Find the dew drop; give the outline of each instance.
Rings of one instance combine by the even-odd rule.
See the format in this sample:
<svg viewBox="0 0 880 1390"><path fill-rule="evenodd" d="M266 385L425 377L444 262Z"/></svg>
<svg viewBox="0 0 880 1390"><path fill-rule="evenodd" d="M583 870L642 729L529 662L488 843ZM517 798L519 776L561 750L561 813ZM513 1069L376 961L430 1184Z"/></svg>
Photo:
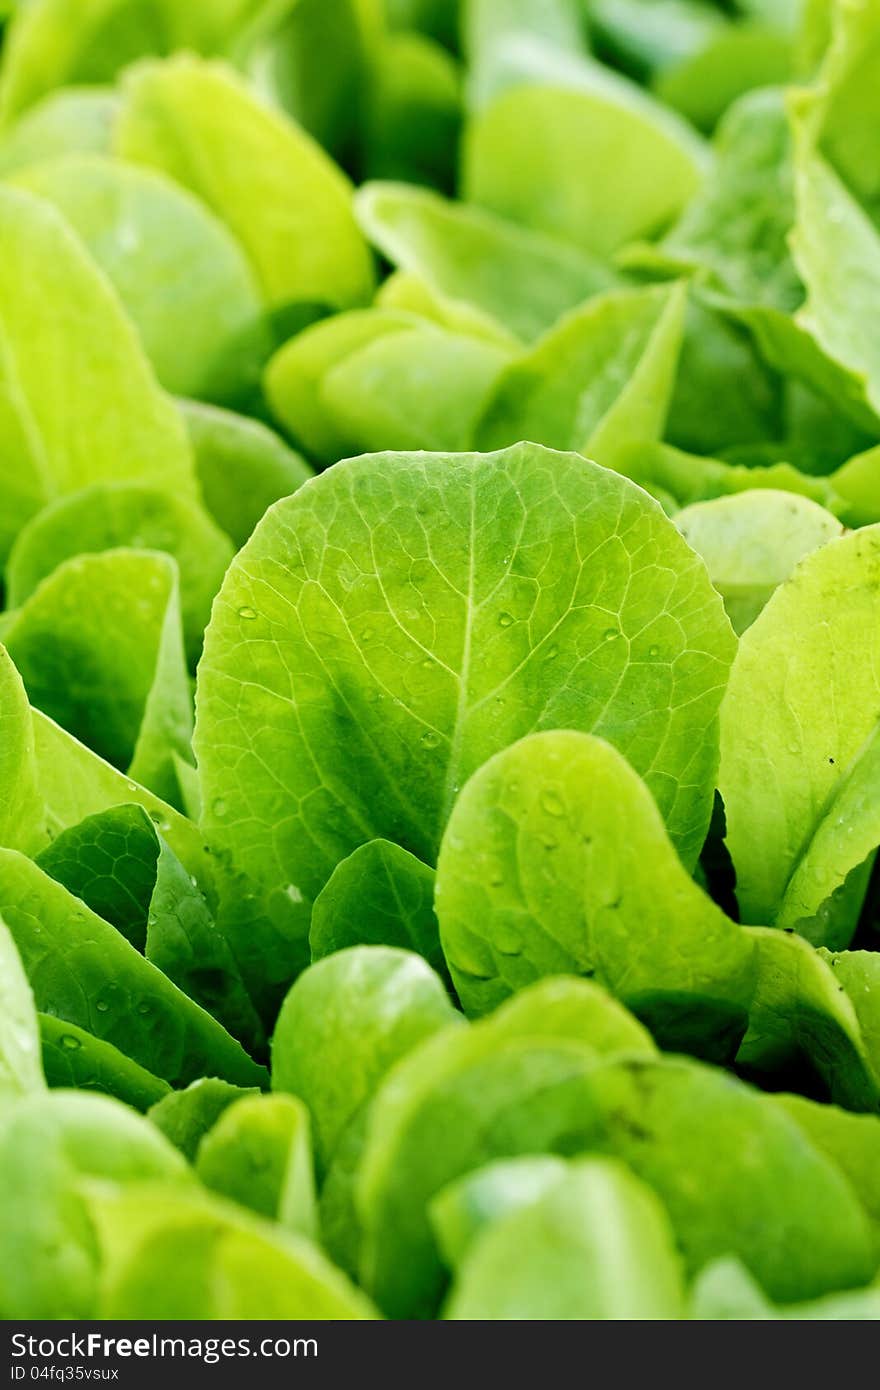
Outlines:
<svg viewBox="0 0 880 1390"><path fill-rule="evenodd" d="M603 636L603 640L607 642L613 641L619 638L620 634L619 629L611 627L605 630Z"/></svg>
<svg viewBox="0 0 880 1390"><path fill-rule="evenodd" d="M554 837L547 835L541 837L541 841L545 850L550 851L555 850L558 846L558 842Z"/></svg>
<svg viewBox="0 0 880 1390"><path fill-rule="evenodd" d="M359 640L362 642L368 642L373 636L373 629L368 626L363 628L359 636Z"/></svg>
<svg viewBox="0 0 880 1390"><path fill-rule="evenodd" d="M151 1012L151 1005L145 1001L141 1001L137 1006L137 1013L142 1016L147 1015Z"/></svg>
<svg viewBox="0 0 880 1390"><path fill-rule="evenodd" d="M546 653L545 660L549 662L555 659L559 653L559 649L558 645L552 645Z"/></svg>
<svg viewBox="0 0 880 1390"><path fill-rule="evenodd" d="M238 614L239 618L247 621L256 619L257 615L256 611L252 607L245 606L238 609Z"/></svg>
<svg viewBox="0 0 880 1390"><path fill-rule="evenodd" d="M501 627L506 628L510 627L514 622L514 618L510 613L505 611L500 614L498 620Z"/></svg>
<svg viewBox="0 0 880 1390"><path fill-rule="evenodd" d="M301 904L304 900L302 892L298 886L292 883L285 886L284 891L289 900L296 904Z"/></svg>
<svg viewBox="0 0 880 1390"><path fill-rule="evenodd" d="M98 1000L95 1007L98 1012L102 1013L106 1013L109 1009L109 1004L104 1000Z"/></svg>
<svg viewBox="0 0 880 1390"><path fill-rule="evenodd" d="M648 655L649 659L654 660L660 655L660 647L654 643L648 650Z"/></svg>
<svg viewBox="0 0 880 1390"><path fill-rule="evenodd" d="M64 1034L59 1041L62 1048L73 1051L77 1050L81 1047L81 1043L80 1039L73 1035L69 1034Z"/></svg>
<svg viewBox="0 0 880 1390"><path fill-rule="evenodd" d="M555 817L562 817L565 813L565 807L561 798L557 792L548 789L542 796L540 802L542 809L548 814Z"/></svg>
<svg viewBox="0 0 880 1390"><path fill-rule="evenodd" d="M438 747L440 742L439 736L434 732L429 730L422 734L420 741L422 747L428 750L432 750Z"/></svg>
<svg viewBox="0 0 880 1390"><path fill-rule="evenodd" d="M212 814L218 818L224 817L227 811L227 804L224 798L217 798L212 805Z"/></svg>

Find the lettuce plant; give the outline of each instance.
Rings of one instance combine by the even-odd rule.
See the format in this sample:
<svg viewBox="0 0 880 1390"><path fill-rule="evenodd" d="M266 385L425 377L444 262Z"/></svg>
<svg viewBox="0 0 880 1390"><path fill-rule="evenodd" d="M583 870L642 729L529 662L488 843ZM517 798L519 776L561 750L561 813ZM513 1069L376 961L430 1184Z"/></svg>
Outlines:
<svg viewBox="0 0 880 1390"><path fill-rule="evenodd" d="M875 1320L880 1319L880 601L880 8L871 0L33 0L0 8L0 1317L10 1320Z"/></svg>

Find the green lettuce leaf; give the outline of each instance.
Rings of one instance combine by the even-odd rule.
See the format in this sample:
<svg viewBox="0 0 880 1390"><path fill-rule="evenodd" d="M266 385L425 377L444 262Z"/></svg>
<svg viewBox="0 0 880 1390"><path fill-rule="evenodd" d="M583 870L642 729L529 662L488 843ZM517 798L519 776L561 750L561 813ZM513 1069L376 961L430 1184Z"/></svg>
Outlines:
<svg viewBox="0 0 880 1390"><path fill-rule="evenodd" d="M4 558L19 528L47 502L98 481L131 479L195 498L197 488L185 432L171 401L160 391L134 331L105 279L56 210L21 189L0 189L0 442L5 460L0 553ZM83 325L88 335L89 351L83 351Z"/></svg>
<svg viewBox="0 0 880 1390"><path fill-rule="evenodd" d="M75 1092L57 1092L30 1097L0 1111L0 1179L4 1196L4 1218L0 1232L0 1314L5 1320L38 1317L51 1320L89 1317L95 1315L101 1264L93 1226L79 1188L83 1178L97 1177L116 1187L138 1180L160 1179L170 1187L189 1183L183 1159L143 1117L113 1099Z"/></svg>
<svg viewBox="0 0 880 1390"><path fill-rule="evenodd" d="M752 490L693 505L676 514L676 523L684 538L705 561L714 586L721 593L734 630L740 634L754 621L780 583L785 581L802 558L842 534L843 526L832 514L808 499L778 490Z"/></svg>
<svg viewBox="0 0 880 1390"><path fill-rule="evenodd" d="M126 548L166 552L176 560L180 584L180 606L188 661L193 668L199 656L211 606L234 552L231 542L196 502L174 493L131 482L106 481L50 503L23 527L13 547L6 567L6 598L9 609L21 608L39 586L60 564L76 555ZM196 440L197 466L200 452Z"/></svg>
<svg viewBox="0 0 880 1390"><path fill-rule="evenodd" d="M56 86L111 82L122 68L144 54L163 54L182 47L210 53L221 50L238 27L265 0L189 0L182 6L175 0L32 0L17 13L7 40L0 91L0 117L6 119L31 106Z"/></svg>
<svg viewBox="0 0 880 1390"><path fill-rule="evenodd" d="M397 267L420 275L429 286L445 295L474 304L528 342L550 329L563 313L598 292L612 287L615 278L613 269L567 245L464 203L451 202L427 191L396 183L368 183L359 190L356 200L356 213L366 234L381 253Z"/></svg>
<svg viewBox="0 0 880 1390"><path fill-rule="evenodd" d="M501 448L524 438L555 448L579 450L608 467L616 467L625 450L637 443L658 440L664 432L682 338L685 295L683 286L608 291L570 313L529 352L515 360L501 374L479 426L475 441L483 449Z"/></svg>
<svg viewBox="0 0 880 1390"><path fill-rule="evenodd" d="M138 1065L112 1045L77 1026L48 1014L40 1014L39 1021L43 1067L48 1085L52 1088L86 1090L114 1097L133 1109L145 1112L170 1091L169 1084Z"/></svg>
<svg viewBox="0 0 880 1390"><path fill-rule="evenodd" d="M876 786L878 685L871 644L864 639L877 621L880 530L872 526L830 542L803 560L741 639L722 707L719 787L725 803L728 844L737 873L737 896L744 919L794 927L816 944L846 945L856 922L871 857L880 840L874 792Z"/></svg>
<svg viewBox="0 0 880 1390"><path fill-rule="evenodd" d="M454 186L462 115L462 76L457 62L448 51L429 37L412 32L384 34L373 56L364 117L364 167L367 178L404 180L411 184L432 186L449 191Z"/></svg>
<svg viewBox="0 0 880 1390"><path fill-rule="evenodd" d="M748 932L754 942L757 971L755 992L750 1007L749 1028L737 1055L737 1064L746 1074L760 1079L794 1069L804 1060L815 1069L835 1103L857 1111L880 1110L880 1068L874 1070L856 1011L823 956L798 936L773 929L753 928Z"/></svg>
<svg viewBox="0 0 880 1390"><path fill-rule="evenodd" d="M377 1314L367 1298L309 1241L205 1193L179 1191L152 1183L114 1191L93 1184L87 1200L97 1229L102 1268L101 1290L97 1311L100 1318L128 1320L133 1314L159 1320L176 1319L183 1315L198 1320L345 1320L374 1318Z"/></svg>
<svg viewBox="0 0 880 1390"><path fill-rule="evenodd" d="M132 947L124 937L19 852L0 849L0 913L10 929L33 989L37 1008L73 1024L112 1044L140 1065L169 1082L184 1084L211 1071L240 1084L259 1084L266 1076L229 1034Z"/></svg>
<svg viewBox="0 0 880 1390"><path fill-rule="evenodd" d="M216 900L214 865L209 852L196 826L174 808L104 761L37 709L31 714L34 742L33 772L39 799L39 814L31 825L32 850L44 847L47 840L90 816L113 807L133 803L144 807L173 851L211 903Z"/></svg>
<svg viewBox="0 0 880 1390"><path fill-rule="evenodd" d="M112 89L99 87L62 88L47 95L0 134L0 172L4 177L14 171L26 169L36 164L68 155L109 153L112 145L112 131L118 108L118 100Z"/></svg>
<svg viewBox="0 0 880 1390"><path fill-rule="evenodd" d="M261 1095L234 1100L200 1142L195 1166L198 1177L208 1189L251 1210L289 1230L315 1238L317 1219L309 1114L305 1105L294 1097L283 1095Z"/></svg>
<svg viewBox="0 0 880 1390"><path fill-rule="evenodd" d="M873 1225L875 1245L880 1258L880 1116L851 1114L833 1105L816 1102L799 1095L782 1094L776 1100L797 1123L819 1150L827 1154L850 1181Z"/></svg>
<svg viewBox="0 0 880 1390"><path fill-rule="evenodd" d="M40 1030L32 991L26 976L12 935L0 917L0 1108L10 1100L43 1090L45 1083L40 1057Z"/></svg>
<svg viewBox="0 0 880 1390"><path fill-rule="evenodd" d="M338 864L313 904L308 942L313 962L342 949L362 944L392 946L414 951L423 956L436 972L446 977L446 964L440 944L439 929L434 909L434 871L398 845L379 838L361 846Z"/></svg>
<svg viewBox="0 0 880 1390"><path fill-rule="evenodd" d="M0 725L3 735L0 745L0 844L11 846L30 852L39 847L45 838L45 827L43 823L43 800L38 784L37 763L33 725L29 703L20 675L5 649L0 645Z"/></svg>
<svg viewBox="0 0 880 1390"><path fill-rule="evenodd" d="M353 156L361 142L363 117L375 72L376 51L383 24L384 0L255 0L250 0L249 9L253 12L233 36L229 48L231 58L273 102L283 108L337 156Z"/></svg>
<svg viewBox="0 0 880 1390"><path fill-rule="evenodd" d="M683 1296L681 1263L668 1217L657 1197L621 1164L598 1157L573 1164L568 1172L530 1203L496 1220L477 1238L460 1267L443 1317L455 1320L659 1320L680 1318Z"/></svg>
<svg viewBox="0 0 880 1390"><path fill-rule="evenodd" d="M535 1155L496 1161L465 1175L439 1192L431 1201L429 1211L432 1228L444 1263L452 1272L459 1266L477 1238L495 1222L513 1212L532 1205L567 1175L567 1166L563 1159L549 1155Z"/></svg>
<svg viewBox="0 0 880 1390"><path fill-rule="evenodd" d="M156 1127L191 1163L195 1163L199 1147L203 1138L215 1125L226 1109L241 1099L260 1094L257 1088L234 1085L217 1077L201 1077L182 1089L171 1090L155 1102L149 1110L149 1118Z"/></svg>
<svg viewBox="0 0 880 1390"><path fill-rule="evenodd" d="M490 93L483 91L480 106L467 123L463 148L463 187L465 198L526 226L561 238L599 256L609 256L629 241L664 231L697 189L707 162L706 150L693 128L629 81L588 58L561 51L530 36L514 37L495 60Z"/></svg>
<svg viewBox="0 0 880 1390"><path fill-rule="evenodd" d="M217 930L208 904L144 808L131 804L108 809L63 832L35 858L37 865L116 929L182 990L251 1047L259 1047L266 1041L228 945Z"/></svg>
<svg viewBox="0 0 880 1390"><path fill-rule="evenodd" d="M199 675L196 745L204 795L203 829L230 877L226 902L246 980L268 1000L304 964L311 903L340 860L369 839L388 838L431 865L460 787L498 749L535 730L566 727L595 732L615 744L645 776L684 863L693 864L708 827L715 770L715 720L735 639L703 567L656 505L628 481L583 459L524 444L495 455L375 455L339 465L272 510L232 565L215 606Z"/></svg>
<svg viewBox="0 0 880 1390"><path fill-rule="evenodd" d="M195 466L207 508L217 523L239 548L244 544L269 506L279 499L290 495L312 476L312 470L301 456L288 447L276 433L258 420L197 402L183 401L180 406L195 456ZM192 557L188 555L180 560L184 586L197 569ZM211 600L216 593L218 585L212 589Z"/></svg>
<svg viewBox="0 0 880 1390"><path fill-rule="evenodd" d="M693 882L674 854L658 811L643 783L611 744L578 732L549 732L526 738L490 759L464 787L450 818L438 858L436 902L443 947L460 1000L468 1014L487 1013L508 995L540 977L565 972L593 977L645 1021L665 1047L694 1050L721 1060L743 1033L753 982L753 946L742 931Z"/></svg>
<svg viewBox="0 0 880 1390"><path fill-rule="evenodd" d="M274 108L264 104L226 67L182 56L164 63L149 63L135 69L124 82L122 107L115 134L117 152L125 159L159 169L199 196L228 226L248 255L268 306L279 314L305 302L340 309L369 301L374 286L371 256L354 220L351 185L345 176L308 134Z"/></svg>
<svg viewBox="0 0 880 1390"><path fill-rule="evenodd" d="M7 650L18 667L32 703L117 766L171 802L178 792L171 751L187 756L192 726L191 700L183 644L176 565L166 554L121 549L77 556L60 564L10 618L4 633Z"/></svg>
<svg viewBox="0 0 880 1390"><path fill-rule="evenodd" d="M364 1226L361 1275L390 1317L429 1315L442 1291L443 1277L426 1210L434 1194L455 1178L494 1159L522 1154L598 1151L620 1157L664 1202L691 1275L716 1256L736 1252L771 1294L782 1301L813 1297L866 1282L873 1272L872 1238L866 1214L845 1176L769 1098L716 1069L679 1059L645 1057L601 1060L584 1044L501 1042L493 1036L491 1017L451 1042L442 1036L425 1044L390 1073L374 1102L358 1183L358 1199ZM744 1224L743 1209L754 1218Z"/></svg>
<svg viewBox="0 0 880 1390"><path fill-rule="evenodd" d="M97 156L76 156L41 164L14 175L14 184L52 203L70 223L114 287L137 330L162 387L173 393L227 404L248 404L258 388L261 368L274 346L258 287L246 257L225 226L199 200L161 174Z"/></svg>
<svg viewBox="0 0 880 1390"><path fill-rule="evenodd" d="M347 1123L370 1096L392 1064L414 1048L419 1042L460 1019L438 977L417 955L396 949L373 946L340 951L307 969L289 992L278 1018L272 1042L272 1089L297 1095L307 1103L313 1119L316 1155L325 1168Z"/></svg>

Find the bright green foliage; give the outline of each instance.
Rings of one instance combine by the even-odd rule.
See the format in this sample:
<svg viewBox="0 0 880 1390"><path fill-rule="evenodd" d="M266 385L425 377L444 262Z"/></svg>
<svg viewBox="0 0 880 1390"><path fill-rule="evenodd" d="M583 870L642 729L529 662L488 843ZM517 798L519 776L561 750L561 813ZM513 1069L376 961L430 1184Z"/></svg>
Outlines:
<svg viewBox="0 0 880 1390"><path fill-rule="evenodd" d="M320 1320L364 1319L377 1316L370 1303L310 1241L253 1217L233 1206L190 1191L175 1191L169 1186L152 1183L109 1194L99 1189L89 1203L98 1230L104 1269L98 1315L110 1319L128 1319L134 1311L159 1321L184 1315L197 1320L313 1319Z"/></svg>
<svg viewBox="0 0 880 1390"><path fill-rule="evenodd" d="M4 634L7 650L20 671L31 702L113 764L143 782L167 800L175 799L177 784L171 760L172 751L188 756L192 726L191 701L184 654L176 565L165 555L121 549L77 556L62 563L12 615Z"/></svg>
<svg viewBox="0 0 880 1390"><path fill-rule="evenodd" d="M390 1316L429 1312L442 1286L441 1267L431 1237L425 1208L434 1194L458 1176L493 1159L527 1153L599 1150L619 1156L658 1193L667 1209L691 1273L717 1254L737 1250L769 1292L783 1301L810 1297L868 1280L874 1264L867 1216L843 1175L771 1101L712 1068L672 1059L630 1058L597 1065L597 1053L583 1044L526 1040L499 1045L489 1020L450 1042L442 1036L422 1046L389 1075L374 1104L357 1194L365 1229L361 1275ZM755 1215L754 1225L740 1222L743 1207Z"/></svg>
<svg viewBox="0 0 880 1390"><path fill-rule="evenodd" d="M37 1315L46 1319L84 1318L93 1315L102 1265L82 1192L83 1180L91 1178L122 1187L135 1180L162 1180L172 1189L190 1182L183 1160L152 1126L130 1109L109 1098L62 1091L33 1097L0 1111L0 1176L4 1198L4 1218L0 1232L0 1312L5 1320Z"/></svg>
<svg viewBox="0 0 880 1390"><path fill-rule="evenodd" d="M757 981L750 1009L749 1030L736 1057L740 1067L754 1075L783 1073L801 1060L813 1065L834 1101L853 1110L880 1111L880 1067L873 1066L880 1054L873 1056L857 1012L839 980L839 974L809 944L796 935L763 928L750 929L756 948ZM848 952L836 959L847 962Z"/></svg>
<svg viewBox="0 0 880 1390"><path fill-rule="evenodd" d="M734 639L702 566L658 508L627 481L578 457L522 445L492 456L375 455L339 466L272 510L231 567L214 610L200 673L196 744L204 794L203 828L211 843L251 881L256 898L240 902L240 878L231 887L238 959L252 958L263 992L285 986L296 963L304 963L311 902L341 859L366 840L387 837L432 864L458 792L471 773L499 749L537 728L571 727L594 731L616 745L644 775L684 861L692 863L706 831L715 766L715 718Z"/></svg>
<svg viewBox="0 0 880 1390"><path fill-rule="evenodd" d="M165 552L177 560L181 615L188 658L193 665L198 658L213 599L234 552L229 540L195 502L185 497L137 483L101 482L48 505L22 529L10 555L6 572L7 601L10 608L19 608L60 564L76 555L123 548Z"/></svg>
<svg viewBox="0 0 880 1390"><path fill-rule="evenodd" d="M0 854L0 914L8 926L33 985L37 1009L70 1022L111 1043L142 1066L174 1084L214 1072L240 1084L259 1084L264 1074L220 1024L190 1000L152 964L144 959L116 930L18 852L4 849Z"/></svg>
<svg viewBox="0 0 880 1390"><path fill-rule="evenodd" d="M316 324L288 343L270 362L264 384L275 414L305 448L327 463L348 455L385 449L460 450L470 448L501 371L512 355L509 343L491 340L485 332L473 332L470 324L445 326L403 310L381 308L353 312ZM426 395L423 382L432 379L432 392Z"/></svg>
<svg viewBox="0 0 880 1390"><path fill-rule="evenodd" d="M724 597L726 610L735 630L740 634L753 622L780 583L787 579L797 563L812 551L841 534L843 528L833 515L804 497L779 491L756 489L689 506L676 516L676 525L693 548L705 559L713 584Z"/></svg>
<svg viewBox="0 0 880 1390"><path fill-rule="evenodd" d="M19 1096L42 1090L44 1083L39 1044L40 1031L32 993L12 936L0 919L0 1104Z"/></svg>
<svg viewBox="0 0 880 1390"><path fill-rule="evenodd" d="M213 1128L227 1108L246 1096L258 1094L255 1088L238 1086L209 1075L193 1082L184 1089L175 1089L155 1102L148 1113L151 1121L190 1162L195 1162L201 1140Z"/></svg>
<svg viewBox="0 0 880 1390"><path fill-rule="evenodd" d="M678 1253L666 1213L657 1198L625 1168L606 1159L590 1159L577 1164L537 1199L492 1222L469 1250L459 1271L443 1316L459 1320L575 1319L660 1320L680 1317L682 1282ZM527 1250L529 1262L525 1279L521 1271L520 1259Z"/></svg>
<svg viewBox="0 0 880 1390"><path fill-rule="evenodd" d="M537 734L496 755L472 778L459 797L441 847L437 875L437 906L443 946L464 1010L480 1015L540 976L569 972L595 978L645 1020L666 1046L689 1047L719 1057L742 1030L752 989L753 947L743 931L709 900L681 866L646 787L610 743L573 732Z"/></svg>
<svg viewBox="0 0 880 1390"><path fill-rule="evenodd" d="M454 181L462 114L461 74L455 59L443 46L417 33L384 34L373 57L369 92L364 116L365 172L372 178L405 179L414 184L449 188Z"/></svg>
<svg viewBox="0 0 880 1390"><path fill-rule="evenodd" d="M880 1320L880 3L876 0L0 0L0 1320L92 1322Z"/></svg>
<svg viewBox="0 0 880 1390"><path fill-rule="evenodd" d="M485 449L502 447L521 439L536 439L558 449L577 449L609 467L620 467L624 450L633 445L657 440L663 434L677 364L683 326L684 296L680 288L653 287L641 290L621 290L596 297L567 316L528 353L512 363L502 375L477 432L477 442Z"/></svg>
<svg viewBox="0 0 880 1390"><path fill-rule="evenodd" d="M63 832L35 860L43 870L110 923L185 993L212 1013L236 1035L258 1046L265 1039L228 945L216 928L208 903L144 808L130 804L108 809Z"/></svg>
<svg viewBox="0 0 880 1390"><path fill-rule="evenodd" d="M196 198L160 175L105 158L95 156L60 159L17 174L15 183L54 204L74 228L112 284L136 327L161 384L172 393L222 402L247 402L256 389L261 366L273 347L257 285L244 254L225 227Z"/></svg>
<svg viewBox="0 0 880 1390"><path fill-rule="evenodd" d="M877 621L880 532L872 526L825 545L807 558L778 590L741 641L722 709L722 750L719 786L725 803L728 842L737 873L737 894L744 919L794 927L817 944L846 944L860 904L850 876L863 867L880 842L873 794L878 700L877 670L871 645L864 640ZM754 719L756 708L765 711L760 721Z"/></svg>
<svg viewBox="0 0 880 1390"><path fill-rule="evenodd" d="M586 57L574 56L530 38L500 50L498 68L480 96L480 109L469 124L465 141L463 184L467 199L531 228L555 235L595 254L608 255L630 240L663 230L698 187L706 157L701 142L692 129L629 82ZM639 173L647 168L653 171L649 179Z"/></svg>
<svg viewBox="0 0 880 1390"><path fill-rule="evenodd" d="M48 95L27 111L13 124L5 130L0 138L0 171L5 175L19 169L23 170L46 161L68 155L103 154L111 150L112 128L118 105L117 98L110 87L76 88L62 88Z"/></svg>
<svg viewBox="0 0 880 1390"><path fill-rule="evenodd" d="M34 743L34 775L42 803L36 847L43 848L45 841L90 816L119 805L133 803L145 808L162 835L195 882L210 899L214 894L214 874L213 861L196 827L175 809L104 761L43 714L35 710L31 714Z"/></svg>
<svg viewBox="0 0 880 1390"><path fill-rule="evenodd" d="M353 218L351 187L343 174L314 142L282 114L256 99L225 67L182 57L164 64L149 64L134 70L125 83L125 101L116 129L116 149L125 159L159 169L199 196L227 225L246 251L270 309L281 311L303 302L342 308L366 301L372 292L373 274L369 252Z"/></svg>
<svg viewBox="0 0 880 1390"><path fill-rule="evenodd" d="M880 1116L851 1114L832 1105L815 1102L798 1095L781 1095L777 1100L810 1139L814 1146L831 1158L850 1181L873 1225L875 1244L880 1252Z"/></svg>
<svg viewBox="0 0 880 1390"><path fill-rule="evenodd" d="M317 1229L309 1115L305 1105L290 1096L257 1096L234 1101L200 1142L195 1166L198 1176L208 1188L287 1228L314 1238Z"/></svg>
<svg viewBox="0 0 880 1390"><path fill-rule="evenodd" d="M439 930L434 909L434 874L431 869L399 846L381 838L361 846L339 864L316 899L312 910L309 943L313 961L350 946L362 944L401 947L421 954L437 972L445 973L446 965L439 938Z"/></svg>
<svg viewBox="0 0 880 1390"><path fill-rule="evenodd" d="M564 1160L549 1154L533 1157L525 1156L491 1163L455 1181L441 1191L430 1203L430 1220L444 1263L454 1272L479 1236L494 1222L510 1213L531 1205L558 1183L567 1172Z"/></svg>
<svg viewBox="0 0 880 1390"><path fill-rule="evenodd" d="M32 850L41 844L44 837L42 796L39 788L33 722L27 696L20 676L6 650L0 645L0 728L2 732L0 743L0 843Z"/></svg>
<svg viewBox="0 0 880 1390"><path fill-rule="evenodd" d="M145 1112L170 1091L169 1085L127 1057L111 1044L101 1040L75 1025L43 1013L39 1018L39 1028L42 1047L42 1061L47 1083L53 1088L94 1091L112 1096L137 1110Z"/></svg>
<svg viewBox="0 0 880 1390"><path fill-rule="evenodd" d="M373 244L398 267L421 275L430 286L447 295L473 304L528 340L551 328L561 314L596 292L611 287L611 269L568 246L468 205L451 202L404 184L376 183L362 187L355 203L360 222Z"/></svg>
<svg viewBox="0 0 880 1390"><path fill-rule="evenodd" d="M383 947L358 947L334 954L305 971L289 993L280 1012L272 1043L272 1089L300 1096L312 1112L317 1156L325 1166L348 1122L374 1091L388 1069L421 1041L459 1019L441 983L424 962L411 953Z"/></svg>
<svg viewBox="0 0 880 1390"><path fill-rule="evenodd" d="M0 381L3 385L0 407L0 443L6 464L3 477L0 553L5 555L20 526L47 502L100 480L134 478L193 497L196 491L192 463L183 428L172 405L159 390L133 329L109 286L75 236L50 206L19 190L4 187L0 191L0 305ZM87 325L89 351L82 351L81 325Z"/></svg>
<svg viewBox="0 0 880 1390"><path fill-rule="evenodd" d="M218 525L239 547L245 543L268 507L276 501L293 493L312 475L307 463L269 428L252 418L195 402L183 402L182 412L195 456L195 466L207 508ZM187 562L178 557L184 586L188 577L199 570L188 555ZM220 587L212 575L211 599ZM203 545L199 552L205 557Z"/></svg>

